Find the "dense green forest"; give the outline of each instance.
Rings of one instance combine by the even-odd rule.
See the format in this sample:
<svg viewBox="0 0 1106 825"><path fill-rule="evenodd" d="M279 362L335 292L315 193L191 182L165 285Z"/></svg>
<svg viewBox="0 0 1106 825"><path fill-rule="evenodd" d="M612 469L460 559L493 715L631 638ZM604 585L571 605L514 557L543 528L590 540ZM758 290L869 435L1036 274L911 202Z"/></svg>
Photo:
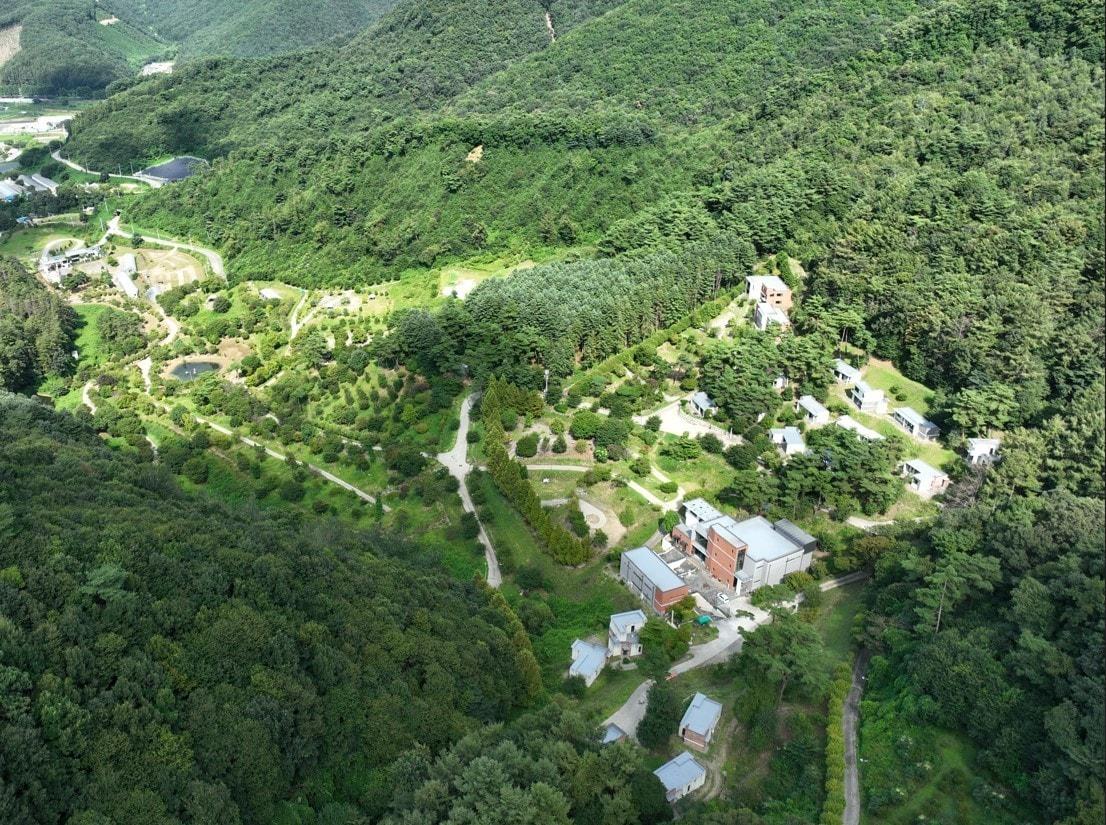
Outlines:
<svg viewBox="0 0 1106 825"><path fill-rule="evenodd" d="M1031 495L1011 491L1001 480L1012 472L1027 478L1025 466L1004 465L995 484L986 485L974 506L946 511L921 545L903 542L886 552L875 565L878 593L865 630L875 651L863 713L870 715L870 759L882 773L872 783L887 788L911 774L911 725L919 720L966 732L981 750L980 762L996 776L1039 804L1049 820L1091 824L1102 819L1104 739L1104 668L1100 643L1104 632L1103 547L1106 539L1101 498L1080 498L1063 489L1046 489ZM893 792L868 799L873 812L893 799Z"/></svg>
<svg viewBox="0 0 1106 825"><path fill-rule="evenodd" d="M382 813L393 789L386 766L415 744L438 750L478 725L502 719L541 690L528 640L504 602L481 587L410 566L402 558L413 551L401 537L350 531L333 522L303 522L289 511L266 516L248 508L229 509L184 496L166 470L112 451L84 424L7 393L0 400L0 597L4 643L0 648L0 764L4 764L0 816L4 822L269 822L292 803L346 817L350 805Z"/></svg>
<svg viewBox="0 0 1106 825"><path fill-rule="evenodd" d="M596 546L546 507L521 461L548 439L531 426L554 406L553 452L595 457L583 485L642 444L640 481L650 481L650 452L676 463L711 451L726 470L710 493L728 508L828 521L818 537L830 560L875 570L858 633L873 656L863 723L866 813L890 809L923 773L936 729L970 749L974 799L1007 791L1047 822L1084 825L1103 819L1103 478L1106 471L1104 30L1100 5L1080 0L415 0L336 4L328 21L305 5L120 1L120 8L201 55L168 77L116 80L113 95L72 122L68 154L96 169L188 152L211 159L210 170L125 202L128 222L216 246L227 256L230 292L277 280L305 287L423 286L432 268L472 259L539 260L449 300L432 284L433 310L410 301L361 329L292 331L260 301L228 321L231 298L188 285L162 294L160 306L184 319L202 317L208 353L235 330L271 325L263 351L241 358L242 385L200 379L173 410L176 425L198 412L352 456L368 469L379 445L390 491L428 486L430 445L402 440L426 410L452 425L463 380L484 393L470 441L488 471L469 478L483 522L498 511L560 575L586 565ZM181 493L168 471L199 463L171 436L158 462L111 450L80 423L6 394L0 398L0 765L0 819L80 822L557 822L645 824L669 819L639 751L601 747L575 705L548 697L527 635L555 615L541 599L542 571L505 569L504 595L446 577L417 541L249 505L234 510ZM1001 461L987 469L948 462L953 483L938 511L847 543L848 515L885 516L902 498L906 437L867 442L836 426L804 432L810 453L781 459L766 432L781 410L796 421L775 380L831 404L830 365L835 355L885 357L922 388L951 451L967 436L1002 432ZM24 392L71 366L73 313L15 264L0 267L0 386ZM806 823L821 802L821 731L806 730L774 757L770 793L756 814L715 801L688 812L697 825ZM821 705L831 676L792 649L815 631L790 614L754 638L728 673L779 695L737 702L750 731L794 681ZM710 326L766 261L784 265L797 297L791 330L776 336ZM720 423L743 442L667 437L631 417L675 387L709 391ZM112 374L99 397L110 440L141 441L139 411L113 407ZM134 316L103 312L104 351L134 353L144 340ZM311 50L247 60L236 56L283 42ZM346 430L312 420L325 394ZM87 52L93 79L125 76ZM379 21L350 38L320 41L380 14ZM693 352L675 351L685 331L701 337ZM368 369L397 373L358 384Z"/></svg>
<svg viewBox="0 0 1106 825"><path fill-rule="evenodd" d="M18 262L8 259L0 259L0 390L23 391L33 389L50 374L64 375L70 373L73 362L71 356L77 316L72 308L42 284Z"/></svg>
<svg viewBox="0 0 1106 825"><path fill-rule="evenodd" d="M111 9L117 14L155 31L158 35L179 46L180 56L186 59L210 55L235 55L245 57L292 51L324 41L332 37L357 32L372 23L395 4L395 0L332 0L309 2L301 0L267 0L245 3L235 0L111 0Z"/></svg>
<svg viewBox="0 0 1106 825"><path fill-rule="evenodd" d="M273 0L245 3L234 0L118 0L102 4L88 0L20 0L0 12L0 26L22 25L21 50L0 71L0 83L21 94L99 96L110 84L135 81L139 66L156 59L188 59L216 55L234 55L248 58L303 49L336 37L353 35L370 25L395 4L394 0L315 0ZM116 18L109 26L98 21Z"/></svg>
<svg viewBox="0 0 1106 825"><path fill-rule="evenodd" d="M213 241L230 253L237 277L280 277L303 284L373 282L462 254L597 242L604 254L636 258L724 235L760 254L786 247L809 264L808 301L797 321L802 331L830 325L903 364L907 374L954 392L968 389L1026 399L1010 424L1040 416L1050 396L1066 398L1100 370L1103 234L1102 146L1101 21L1079 3L1046 20L1030 5L824 3L735 5L717 0L694 14L648 15L632 1L562 35L553 46L521 42L507 28L484 33L485 56L457 50L451 35L462 30L403 29L400 9L354 44L330 55L334 70L314 80L310 105L301 105L303 58L280 58L262 85L246 63L207 63L155 86L139 86L81 117L73 127L73 152L95 163L190 149L218 157L212 173L150 196L138 207L139 219ZM500 306L519 306L519 334L505 336L484 363L529 363L564 372L573 358L585 363L650 332L664 317L634 322L638 298L616 278L581 302L574 292L593 272L638 267L638 263L568 263L527 275L543 289L523 295L513 279L484 285L473 300L495 314ZM419 7L429 21L454 13L458 25L480 25L487 8L469 3L463 12L442 0ZM611 94L608 61L596 59L599 38L634 68L615 78L625 93ZM563 108L548 97L548 62L564 63L556 97L566 95ZM722 24L728 13L761 33L748 41ZM728 255L724 276L741 279L747 257ZM574 325L598 340L594 345L557 338ZM476 143L485 147L479 163L463 159ZM713 78L723 71L738 94ZM411 103L432 111L412 119Z"/></svg>
<svg viewBox="0 0 1106 825"><path fill-rule="evenodd" d="M15 92L27 95L70 95L85 96L99 94L111 83L133 76L143 62L170 53L169 45L127 20L121 20L113 26L101 26L97 20L107 16L98 5L90 0L23 0L0 12L0 27L17 24L22 26L19 52L0 68L0 84Z"/></svg>

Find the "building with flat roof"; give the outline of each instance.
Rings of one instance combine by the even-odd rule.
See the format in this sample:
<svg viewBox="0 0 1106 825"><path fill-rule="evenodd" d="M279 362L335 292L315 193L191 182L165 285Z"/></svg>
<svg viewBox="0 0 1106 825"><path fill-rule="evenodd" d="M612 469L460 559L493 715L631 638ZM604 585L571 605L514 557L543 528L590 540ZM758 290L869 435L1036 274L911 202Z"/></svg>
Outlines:
<svg viewBox="0 0 1106 825"><path fill-rule="evenodd" d="M846 415L837 419L836 425L844 429L854 432L858 437L868 441L877 441L884 440L884 436L878 432L861 424L851 417Z"/></svg>
<svg viewBox="0 0 1106 825"><path fill-rule="evenodd" d="M773 524L761 516L755 516L739 522L731 517L722 514L703 499L694 499L684 503L679 510L682 520L672 531L672 540L687 555L701 561L712 578L744 595L762 586L778 584L788 573L809 569L817 545L813 537L785 520Z"/></svg>
<svg viewBox="0 0 1106 825"><path fill-rule="evenodd" d="M662 615L670 611L676 603L689 594L688 586L658 555L648 548L643 546L623 553L620 560L620 578L634 592L638 595L656 612Z"/></svg>
<svg viewBox="0 0 1106 825"><path fill-rule="evenodd" d="M848 392L848 397L857 408L862 412L873 415L884 415L887 410L887 401L884 391L872 387L862 379L856 381L854 385Z"/></svg>
<svg viewBox="0 0 1106 825"><path fill-rule="evenodd" d="M611 615L610 619L608 637L608 656L632 657L642 654L642 646L639 638L639 634L647 620L645 613L639 609Z"/></svg>
<svg viewBox="0 0 1106 825"><path fill-rule="evenodd" d="M761 331L766 331L768 327L774 325L786 328L790 326L790 321L786 311L773 304L765 302L761 302L756 305L754 313L754 326Z"/></svg>
<svg viewBox="0 0 1106 825"><path fill-rule="evenodd" d="M746 276L747 288L747 296L755 302L771 304L786 312L792 307L793 300L792 291L780 277L775 275Z"/></svg>
<svg viewBox="0 0 1106 825"><path fill-rule="evenodd" d="M998 452L1002 442L996 438L970 438L967 442L967 462L974 465L993 464L998 458Z"/></svg>
<svg viewBox="0 0 1106 825"><path fill-rule="evenodd" d="M722 705L698 691L692 699L679 724L678 732L680 736L686 744L701 751L706 751L722 714Z"/></svg>
<svg viewBox="0 0 1106 825"><path fill-rule="evenodd" d="M925 440L934 440L940 435L940 428L910 407L901 407L894 410L892 414L892 420L899 426L914 437Z"/></svg>
<svg viewBox="0 0 1106 825"><path fill-rule="evenodd" d="M947 490L950 480L947 474L933 467L921 459L912 459L902 463L900 468L902 476L906 479L906 487L923 498L930 498Z"/></svg>
<svg viewBox="0 0 1106 825"><path fill-rule="evenodd" d="M606 663L607 653L606 647L591 643L577 638L572 644L571 650L572 660L569 670L569 677L581 677L587 686L591 686L598 677Z"/></svg>
<svg viewBox="0 0 1106 825"><path fill-rule="evenodd" d="M824 425L830 423L830 413L828 409L811 395L803 395L795 402L795 411L803 415L807 427L811 428Z"/></svg>
<svg viewBox="0 0 1106 825"><path fill-rule="evenodd" d="M706 769L692 757L689 752L685 751L680 754L653 772L664 786L666 798L670 803L678 800L700 788L704 784L706 777Z"/></svg>

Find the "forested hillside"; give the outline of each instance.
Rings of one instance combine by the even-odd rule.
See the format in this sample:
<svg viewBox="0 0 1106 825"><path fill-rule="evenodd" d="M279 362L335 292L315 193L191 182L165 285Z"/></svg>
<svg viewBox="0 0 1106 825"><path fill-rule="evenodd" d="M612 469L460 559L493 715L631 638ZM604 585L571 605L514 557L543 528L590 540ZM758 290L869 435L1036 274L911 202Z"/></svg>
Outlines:
<svg viewBox="0 0 1106 825"><path fill-rule="evenodd" d="M1100 642L1104 631L1103 546L1106 539L1101 498L1077 498L1064 478L1052 479L1017 449L971 508L949 510L941 517L921 547L902 543L876 564L877 601L867 624L868 643L878 652L869 677L870 694L864 708L871 736L865 744L877 787L900 783L912 758L911 718L966 732L981 750L980 762L1002 780L1037 802L1050 821L1091 824L1102 817L1104 667ZM892 795L869 799L872 812L891 802ZM1086 444L1088 451L1102 451L1102 440ZM1042 491L1028 493L1025 482Z"/></svg>
<svg viewBox="0 0 1106 825"><path fill-rule="evenodd" d="M135 75L140 65L148 60L169 53L169 45L128 21L122 20L112 26L101 26L97 20L108 17L96 3L86 0L19 0L0 11L0 26L21 24L20 51L0 69L0 85L12 92L27 95L98 95L110 83Z"/></svg>
<svg viewBox="0 0 1106 825"><path fill-rule="evenodd" d="M49 374L64 375L70 371L73 363L71 356L76 319L74 310L56 295L51 292L18 262L8 259L0 259L0 390L23 391L32 389Z"/></svg>
<svg viewBox="0 0 1106 825"><path fill-rule="evenodd" d="M165 469L114 452L77 420L5 393L0 396L0 694L0 765L4 765L0 817L3 822L270 823L278 815L328 810L333 821L353 821L351 805L381 814L394 791L386 766L413 745L439 750L480 724L499 720L531 700L540 686L526 636L503 600L480 587L412 568L399 559L408 549L402 537L350 531L333 522L304 523L287 511L266 516L248 507L235 510L184 496Z"/></svg>
<svg viewBox="0 0 1106 825"><path fill-rule="evenodd" d="M447 59L456 42L404 31L399 10L364 42L382 44L370 61L379 70L361 85L376 104L330 105L355 78L336 72L308 107L296 106L298 59L274 62L285 74L241 100L248 67L232 62L211 63L171 82L122 95L77 122L72 145L96 161L129 150L115 135L162 136L163 143L128 151L229 150L212 174L147 198L138 214L184 234L205 235L228 251L237 277L282 277L303 284L373 282L465 252L596 242L607 255L674 254L719 256L713 269L740 276L740 266L713 241L723 234L760 255L787 247L811 266L801 331L851 332L918 378L951 392L978 392L1004 423L1020 424L1046 412L1048 398L1065 401L1101 371L1103 248L1101 176L1088 174L1102 158L1102 75L1089 17L1043 19L1030 7L994 7L981 26L977 6L946 2L908 17L909 5L886 5L881 26L873 6L831 3L759 10L762 36L741 45L723 24L728 3L714 5L713 27L682 23L689 42L656 55L688 15L634 18L635 6L614 9L455 99L450 98L488 58L467 64ZM530 384L546 365L561 373L639 340L667 316L636 324L615 308L635 305L634 295L611 278L604 292L580 301L575 286L611 264L578 263L485 285L472 299L503 323L499 306L516 315L519 335L494 336L491 349L465 355L475 364L532 364ZM626 44L627 56L651 54L617 82L627 89L623 103L610 90L592 38ZM545 96L543 68L549 60L569 66L556 94L594 109L592 116L529 112ZM392 116L413 102L412 76L431 92L419 104L439 111L417 119ZM720 62L747 82L733 81L737 97L717 93ZM283 146L264 135L312 134L313 123L327 136ZM354 140L341 136L358 119L369 131ZM503 61L519 52L504 28ZM485 147L479 163L463 160L476 143ZM462 21L481 22L480 7L470 4ZM445 14L441 3L421 8L424 15ZM499 114L463 115L475 104ZM704 254L687 246L710 238ZM832 10L858 25L839 26ZM687 90L658 99L656 90Z"/></svg>
<svg viewBox="0 0 1106 825"><path fill-rule="evenodd" d="M264 0L246 3L239 0L112 0L111 7L119 14L150 28L166 39L180 45L180 55L185 59L208 55L234 55L249 57L291 51L321 42L335 36L353 33L366 27L394 5L396 0L329 0L325 2L297 0Z"/></svg>
<svg viewBox="0 0 1106 825"><path fill-rule="evenodd" d="M17 0L0 11L0 26L22 24L21 51L0 70L0 84L26 95L99 95L112 83L136 79L138 67L152 60L166 58L188 59L216 55L234 55L251 58L303 49L342 35L350 36L366 28L394 5L394 0L270 0L245 3L235 0L116 0L100 3L91 0Z"/></svg>

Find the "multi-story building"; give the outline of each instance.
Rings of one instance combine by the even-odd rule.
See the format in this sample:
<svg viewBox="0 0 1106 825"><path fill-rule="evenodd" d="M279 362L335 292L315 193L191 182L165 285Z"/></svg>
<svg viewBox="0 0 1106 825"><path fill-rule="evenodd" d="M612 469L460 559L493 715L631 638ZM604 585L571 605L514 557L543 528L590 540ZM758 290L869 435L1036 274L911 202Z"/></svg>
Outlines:
<svg viewBox="0 0 1106 825"><path fill-rule="evenodd" d="M608 656L620 656L631 657L640 655L643 649L638 635L646 622L646 615L639 609L611 615L609 624L608 645Z"/></svg>
<svg viewBox="0 0 1106 825"><path fill-rule="evenodd" d="M620 578L631 590L637 594L657 613L663 615L667 613L683 598L689 595L688 586L660 557L648 548L643 546L623 553L620 562Z"/></svg>
<svg viewBox="0 0 1106 825"><path fill-rule="evenodd" d="M817 543L815 539L787 520L780 520L774 524L760 516L738 521L721 513L703 499L694 499L683 503L680 513L683 520L672 530L673 541L689 556L699 559L713 578L743 595L763 586L778 584L786 574L809 568Z"/></svg>
<svg viewBox="0 0 1106 825"><path fill-rule="evenodd" d="M785 312L791 308L793 303L792 291L779 276L770 275L766 276L750 276L746 278L748 289L747 294L749 298L758 303L766 303L779 308Z"/></svg>
<svg viewBox="0 0 1106 825"><path fill-rule="evenodd" d="M861 412L873 415L884 415L887 411L887 401L884 391L872 387L863 380L857 380L854 386L848 393L848 397Z"/></svg>

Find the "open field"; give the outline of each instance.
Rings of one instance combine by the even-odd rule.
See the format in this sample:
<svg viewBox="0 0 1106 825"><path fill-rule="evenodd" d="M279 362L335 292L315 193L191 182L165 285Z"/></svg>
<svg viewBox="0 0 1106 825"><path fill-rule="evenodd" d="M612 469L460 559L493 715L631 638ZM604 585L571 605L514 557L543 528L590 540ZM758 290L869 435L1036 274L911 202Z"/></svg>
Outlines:
<svg viewBox="0 0 1106 825"><path fill-rule="evenodd" d="M72 241L76 243L84 243L79 236L83 227L75 226L54 225L47 227L39 227L14 230L4 234L0 241L0 255L13 257L30 266L35 265L39 256L46 245L58 241Z"/></svg>

